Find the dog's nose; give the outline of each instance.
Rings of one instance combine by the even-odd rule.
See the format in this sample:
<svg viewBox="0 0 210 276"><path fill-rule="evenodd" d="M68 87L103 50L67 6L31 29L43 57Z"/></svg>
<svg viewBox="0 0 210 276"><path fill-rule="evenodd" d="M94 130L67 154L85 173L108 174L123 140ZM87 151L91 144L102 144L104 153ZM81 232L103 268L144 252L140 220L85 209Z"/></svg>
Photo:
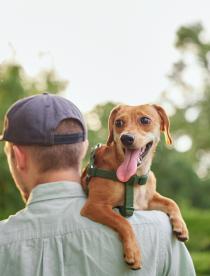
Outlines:
<svg viewBox="0 0 210 276"><path fill-rule="evenodd" d="M134 136L130 134L124 134L120 137L122 144L123 142L123 145L127 146L131 146L134 142Z"/></svg>

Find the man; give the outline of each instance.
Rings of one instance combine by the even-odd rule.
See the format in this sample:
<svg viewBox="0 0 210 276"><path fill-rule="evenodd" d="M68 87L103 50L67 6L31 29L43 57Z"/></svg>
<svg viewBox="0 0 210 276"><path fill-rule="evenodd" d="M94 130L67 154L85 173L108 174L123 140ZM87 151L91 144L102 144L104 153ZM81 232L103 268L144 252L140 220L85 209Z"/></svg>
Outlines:
<svg viewBox="0 0 210 276"><path fill-rule="evenodd" d="M122 253L122 245L117 234L107 227L80 216L80 210L86 201L86 196L80 185L80 166L87 149L87 132L84 120L78 108L71 102L61 97L45 93L23 99L15 103L6 114L4 128L1 140L6 141L5 148L10 171L26 205L24 209L0 223L0 276L62 276L66 275L81 276L104 276L139 275L152 276L158 275L191 276L195 274L192 262L184 244L176 240L173 236L169 219L164 213L153 211L136 212L129 220L133 227L138 239L141 248L143 263L143 269L134 272L124 263Z"/></svg>

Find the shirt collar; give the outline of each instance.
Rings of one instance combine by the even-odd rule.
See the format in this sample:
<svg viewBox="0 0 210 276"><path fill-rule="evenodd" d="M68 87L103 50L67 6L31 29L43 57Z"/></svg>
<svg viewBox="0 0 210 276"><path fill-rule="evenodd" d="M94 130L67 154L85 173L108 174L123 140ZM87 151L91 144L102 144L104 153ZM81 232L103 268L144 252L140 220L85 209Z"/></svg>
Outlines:
<svg viewBox="0 0 210 276"><path fill-rule="evenodd" d="M68 198L75 197L86 197L86 195L83 190L80 183L67 181L63 181L59 182L53 182L40 184L35 187L32 191L26 204L27 205L29 205L36 202L48 200L52 199L65 198L70 197Z"/></svg>

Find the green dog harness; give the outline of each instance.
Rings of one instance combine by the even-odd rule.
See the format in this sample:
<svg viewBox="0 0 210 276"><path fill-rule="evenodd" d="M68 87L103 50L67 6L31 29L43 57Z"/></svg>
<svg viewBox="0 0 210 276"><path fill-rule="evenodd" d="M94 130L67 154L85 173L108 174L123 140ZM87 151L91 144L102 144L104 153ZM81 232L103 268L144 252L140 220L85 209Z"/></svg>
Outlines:
<svg viewBox="0 0 210 276"><path fill-rule="evenodd" d="M127 182L121 182L117 177L116 172L102 169L95 166L95 154L97 149L101 147L101 144L97 144L93 150L92 151L90 157L90 161L87 168L86 180L87 188L91 177L99 177L107 179L114 181L117 181L123 183L125 186L124 201L124 205L119 207L118 207L120 212L122 216L127 217L129 217L133 215L134 209L134 184L137 184L142 185L146 184L148 177L148 175L144 175L140 176L136 175L132 176Z"/></svg>

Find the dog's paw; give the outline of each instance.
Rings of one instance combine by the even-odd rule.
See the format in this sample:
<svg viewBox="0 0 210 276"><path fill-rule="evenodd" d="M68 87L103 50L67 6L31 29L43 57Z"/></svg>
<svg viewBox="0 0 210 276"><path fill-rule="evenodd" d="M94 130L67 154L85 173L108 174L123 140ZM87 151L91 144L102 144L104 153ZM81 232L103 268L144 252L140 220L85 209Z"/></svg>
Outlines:
<svg viewBox="0 0 210 276"><path fill-rule="evenodd" d="M173 231L176 236L178 240L184 242L189 240L189 233L186 225L183 219L181 218L183 217L177 216L172 216L170 217L173 229Z"/></svg>
<svg viewBox="0 0 210 276"><path fill-rule="evenodd" d="M139 249L137 245L133 246L126 247L124 250L124 258L125 262L129 265L132 270L137 270L142 268L141 259L140 249Z"/></svg>

